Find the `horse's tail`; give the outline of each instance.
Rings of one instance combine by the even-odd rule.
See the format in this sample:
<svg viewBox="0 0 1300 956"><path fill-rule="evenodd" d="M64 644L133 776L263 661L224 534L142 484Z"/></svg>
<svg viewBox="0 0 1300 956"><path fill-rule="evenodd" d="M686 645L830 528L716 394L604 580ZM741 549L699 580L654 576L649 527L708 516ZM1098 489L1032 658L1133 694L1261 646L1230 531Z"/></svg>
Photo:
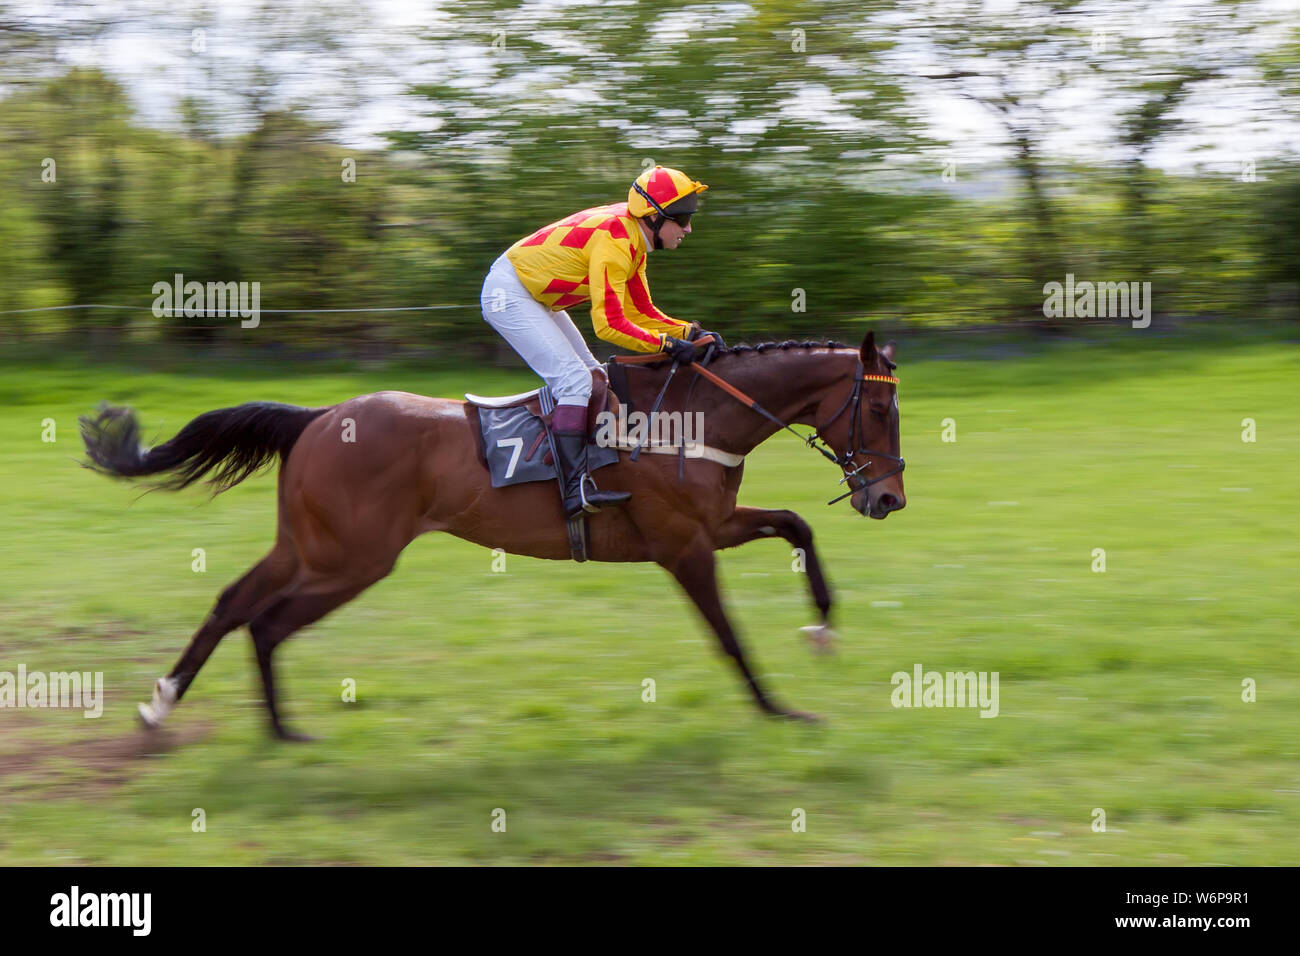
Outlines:
<svg viewBox="0 0 1300 956"><path fill-rule="evenodd" d="M273 461L277 454L286 456L308 424L328 408L309 408L269 402L250 402L229 408L210 411L195 418L170 440L152 449L140 445L138 420L134 410L101 403L94 417L80 417L82 436L90 461L82 464L98 472L122 479L165 474L153 486L173 490L184 488L219 468L206 480L215 494L230 488Z"/></svg>

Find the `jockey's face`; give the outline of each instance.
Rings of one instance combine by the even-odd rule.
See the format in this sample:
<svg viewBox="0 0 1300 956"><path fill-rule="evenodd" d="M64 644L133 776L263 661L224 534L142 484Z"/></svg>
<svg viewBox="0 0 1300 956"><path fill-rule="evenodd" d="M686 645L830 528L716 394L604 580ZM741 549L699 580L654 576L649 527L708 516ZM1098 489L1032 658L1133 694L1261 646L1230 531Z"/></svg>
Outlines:
<svg viewBox="0 0 1300 956"><path fill-rule="evenodd" d="M659 235L665 249L676 249L681 243L685 235L693 231L689 220L684 227L669 219L664 222L660 229Z"/></svg>

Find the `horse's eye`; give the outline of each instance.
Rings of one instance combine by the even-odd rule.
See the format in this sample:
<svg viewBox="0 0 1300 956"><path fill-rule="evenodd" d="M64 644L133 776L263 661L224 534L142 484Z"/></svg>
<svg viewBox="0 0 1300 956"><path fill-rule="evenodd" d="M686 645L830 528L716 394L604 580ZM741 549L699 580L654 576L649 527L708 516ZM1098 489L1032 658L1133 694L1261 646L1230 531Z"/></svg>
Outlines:
<svg viewBox="0 0 1300 956"><path fill-rule="evenodd" d="M888 407L886 404L873 402L871 405L871 414L879 420L884 421L888 414Z"/></svg>

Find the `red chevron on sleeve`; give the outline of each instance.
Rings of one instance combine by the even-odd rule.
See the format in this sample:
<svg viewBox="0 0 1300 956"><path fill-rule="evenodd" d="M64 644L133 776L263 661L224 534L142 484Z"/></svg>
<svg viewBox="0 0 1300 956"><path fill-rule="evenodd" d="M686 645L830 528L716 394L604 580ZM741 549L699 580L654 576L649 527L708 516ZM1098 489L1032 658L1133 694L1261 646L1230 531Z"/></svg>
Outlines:
<svg viewBox="0 0 1300 956"><path fill-rule="evenodd" d="M604 275L604 284L605 288L604 299L607 324L614 330L644 342L658 346L660 342L659 336L637 326L628 320L623 312L621 301L617 293L610 285L608 279L608 268L606 267Z"/></svg>
<svg viewBox="0 0 1300 956"><path fill-rule="evenodd" d="M631 275L628 280L627 286L633 303L640 312L648 317L665 322L677 322L662 314L653 304L651 298L639 272Z"/></svg>

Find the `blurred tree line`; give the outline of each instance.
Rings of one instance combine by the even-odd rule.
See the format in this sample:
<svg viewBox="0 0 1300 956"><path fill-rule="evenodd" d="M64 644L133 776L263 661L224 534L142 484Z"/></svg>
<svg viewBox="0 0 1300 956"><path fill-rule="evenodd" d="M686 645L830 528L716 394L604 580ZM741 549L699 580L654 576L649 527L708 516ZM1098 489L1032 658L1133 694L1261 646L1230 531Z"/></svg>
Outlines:
<svg viewBox="0 0 1300 956"><path fill-rule="evenodd" d="M0 311L80 304L152 305L154 283L173 279L260 282L262 310L453 306L433 311L264 314L256 341L322 347L494 347L498 342L477 311L479 285L494 256L516 239L579 208L623 199L631 180L650 162L676 166L711 185L682 250L651 257L650 282L659 307L740 338L851 336L863 324L1028 322L1044 325L1042 285L1072 272L1080 279L1151 281L1156 312L1248 318L1300 314L1300 169L1283 153L1182 176L1149 165L1154 148L1190 128L1180 108L1195 91L1259 80L1270 88L1278 117L1300 126L1300 27L1265 19L1252 4L1208 2L1201 16L1172 22L1161 45L1100 29L1096 4L1022 1L1011 16L979 3L795 0L752 7L665 3L566 7L488 0L463 0L444 11L449 20L423 40L438 80L411 84L406 95L430 117L418 130L391 132L387 150L340 146L341 125L276 96L275 50L346 57L347 13L305 26L267 5L263 45L251 74L207 62L212 84L183 97L174 129L143 124L121 82L97 67L58 67L57 36L0 13ZM21 339L59 335L102 342L129 337L216 344L252 334L227 317L156 318L147 311L84 310L7 314L0 336ZM941 91L959 96L994 119L1009 159L1002 167L954 163L922 116L921 101ZM1114 98L1113 162L1092 165L1052 150L1052 133L1070 118L1052 98L1086 83ZM1283 37L1266 48L1249 42L1263 28ZM241 124L222 113L233 97Z"/></svg>

